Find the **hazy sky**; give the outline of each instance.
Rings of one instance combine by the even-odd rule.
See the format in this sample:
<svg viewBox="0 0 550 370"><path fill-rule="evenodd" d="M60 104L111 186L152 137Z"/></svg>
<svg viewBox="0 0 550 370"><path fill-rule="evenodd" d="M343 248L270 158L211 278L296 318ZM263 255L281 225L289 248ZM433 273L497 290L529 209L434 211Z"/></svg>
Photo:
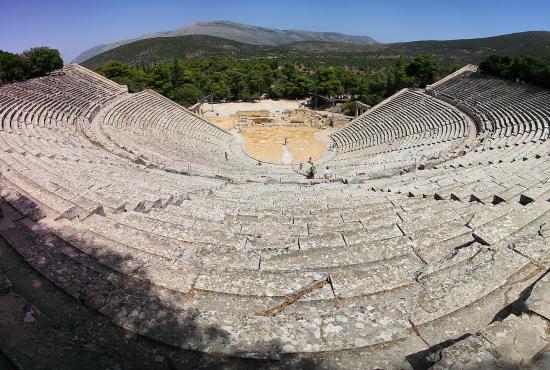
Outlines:
<svg viewBox="0 0 550 370"><path fill-rule="evenodd" d="M401 0L395 1L341 0L335 1L263 0L191 1L159 0L153 1L131 0L72 0L0 0L0 50L19 52L34 46L48 46L60 49L67 64L81 52L96 45L139 36L150 32L171 30L195 21L228 20L254 25L285 29L304 29L318 31L331 31L370 36L381 42L408 41L423 39L448 39L481 37L530 30L550 30L550 0L460 0Z"/></svg>

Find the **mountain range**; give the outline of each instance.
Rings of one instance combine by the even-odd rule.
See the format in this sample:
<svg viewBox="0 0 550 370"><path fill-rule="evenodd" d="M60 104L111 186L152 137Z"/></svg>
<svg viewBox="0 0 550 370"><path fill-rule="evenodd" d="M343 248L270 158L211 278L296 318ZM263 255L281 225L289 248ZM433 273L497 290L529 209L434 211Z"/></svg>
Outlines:
<svg viewBox="0 0 550 370"><path fill-rule="evenodd" d="M121 46L134 42L142 40L193 35L204 35L217 37L252 45L279 46L298 42L311 41L345 43L360 45L370 45L378 43L375 40L367 36L357 36L331 32L317 32L301 30L282 30L278 29L247 25L229 21L213 21L209 22L196 22L171 31L150 33L134 39L117 41L117 42L96 46L83 52L74 59L72 63L80 63L89 59L97 55Z"/></svg>
<svg viewBox="0 0 550 370"><path fill-rule="evenodd" d="M143 39L119 46L99 54L82 62L85 67L95 69L113 60L136 66L143 66L176 60L186 60L210 56L226 56L238 58L279 58L312 64L343 65L362 67L378 67L390 65L399 56L413 56L421 54L433 54L441 61L447 64L460 65L471 63L477 64L491 54L518 56L529 55L550 58L550 32L542 31L533 31L485 38L441 41L418 41L401 43L360 45L340 42L312 41L303 41L275 46L249 44L213 36L195 35Z"/></svg>

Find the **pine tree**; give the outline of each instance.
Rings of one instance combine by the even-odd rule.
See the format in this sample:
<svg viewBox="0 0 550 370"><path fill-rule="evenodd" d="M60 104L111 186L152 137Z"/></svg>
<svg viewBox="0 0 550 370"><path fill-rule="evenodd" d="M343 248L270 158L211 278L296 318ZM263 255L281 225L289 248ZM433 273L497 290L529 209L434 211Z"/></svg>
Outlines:
<svg viewBox="0 0 550 370"><path fill-rule="evenodd" d="M182 68L180 64L177 60L174 60L171 71L171 80L173 88L175 89L183 85L184 81L184 77Z"/></svg>

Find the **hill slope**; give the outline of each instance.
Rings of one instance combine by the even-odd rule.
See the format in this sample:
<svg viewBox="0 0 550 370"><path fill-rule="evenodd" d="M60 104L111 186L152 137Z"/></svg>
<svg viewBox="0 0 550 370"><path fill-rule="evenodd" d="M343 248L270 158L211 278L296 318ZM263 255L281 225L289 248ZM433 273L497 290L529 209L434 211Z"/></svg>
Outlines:
<svg viewBox="0 0 550 370"><path fill-rule="evenodd" d="M399 55L411 56L427 53L436 55L441 60L454 61L459 64L470 63L478 63L490 54L503 54L515 56L530 55L550 57L550 32L537 31L476 39L441 41L419 41L403 43L364 45L344 43L308 41L279 46L266 46L252 45L216 37L199 35L157 38L135 41L100 54L82 63L85 67L96 68L112 60L116 60L133 65L146 65L175 60L190 59L203 56L228 56L240 58L263 57L274 57L305 60L316 63L359 65L366 62L384 64Z"/></svg>
<svg viewBox="0 0 550 370"><path fill-rule="evenodd" d="M129 44L123 45L95 56L81 64L86 67L94 69L103 65L112 60L116 60L125 63L136 66L148 65L176 60L191 59L206 56L228 56L241 58L246 57L269 56L277 56L279 51L271 47L246 44L234 41L211 36L197 35L161 38L147 39L136 41Z"/></svg>
<svg viewBox="0 0 550 370"><path fill-rule="evenodd" d="M441 41L421 41L387 44L387 49L395 53L417 54L424 53L431 53L441 57L448 55L456 56L484 57L490 54L498 54L515 56L530 55L545 57L550 56L550 32L546 31L531 31L484 38Z"/></svg>
<svg viewBox="0 0 550 370"><path fill-rule="evenodd" d="M101 45L97 46L85 51L75 58L74 63L80 63L91 58L96 55L126 44L141 40L155 38L173 37L193 35L202 35L213 36L254 45L260 45L275 46L304 41L342 42L363 45L374 44L377 42L368 36L354 36L331 32L318 32L299 30L282 30L270 28L247 25L228 21L214 21L210 22L196 22L172 31L152 33L144 35L135 39L118 41L114 43Z"/></svg>

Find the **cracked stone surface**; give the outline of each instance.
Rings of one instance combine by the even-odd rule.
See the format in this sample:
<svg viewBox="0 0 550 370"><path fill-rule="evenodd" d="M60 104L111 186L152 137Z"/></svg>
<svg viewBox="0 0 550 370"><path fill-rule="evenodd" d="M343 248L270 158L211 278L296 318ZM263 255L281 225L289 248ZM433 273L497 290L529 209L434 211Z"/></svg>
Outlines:
<svg viewBox="0 0 550 370"><path fill-rule="evenodd" d="M432 369L474 369L478 368L491 369L511 368L516 369L527 368L533 361L537 362L536 356L550 344L550 322L535 316L525 314L521 316L510 315L501 322L494 322L483 330L443 350L431 358L436 362Z"/></svg>
<svg viewBox="0 0 550 370"><path fill-rule="evenodd" d="M544 317L548 320L550 320L550 274L546 274L534 287L529 298L528 298L526 302L529 309Z"/></svg>

